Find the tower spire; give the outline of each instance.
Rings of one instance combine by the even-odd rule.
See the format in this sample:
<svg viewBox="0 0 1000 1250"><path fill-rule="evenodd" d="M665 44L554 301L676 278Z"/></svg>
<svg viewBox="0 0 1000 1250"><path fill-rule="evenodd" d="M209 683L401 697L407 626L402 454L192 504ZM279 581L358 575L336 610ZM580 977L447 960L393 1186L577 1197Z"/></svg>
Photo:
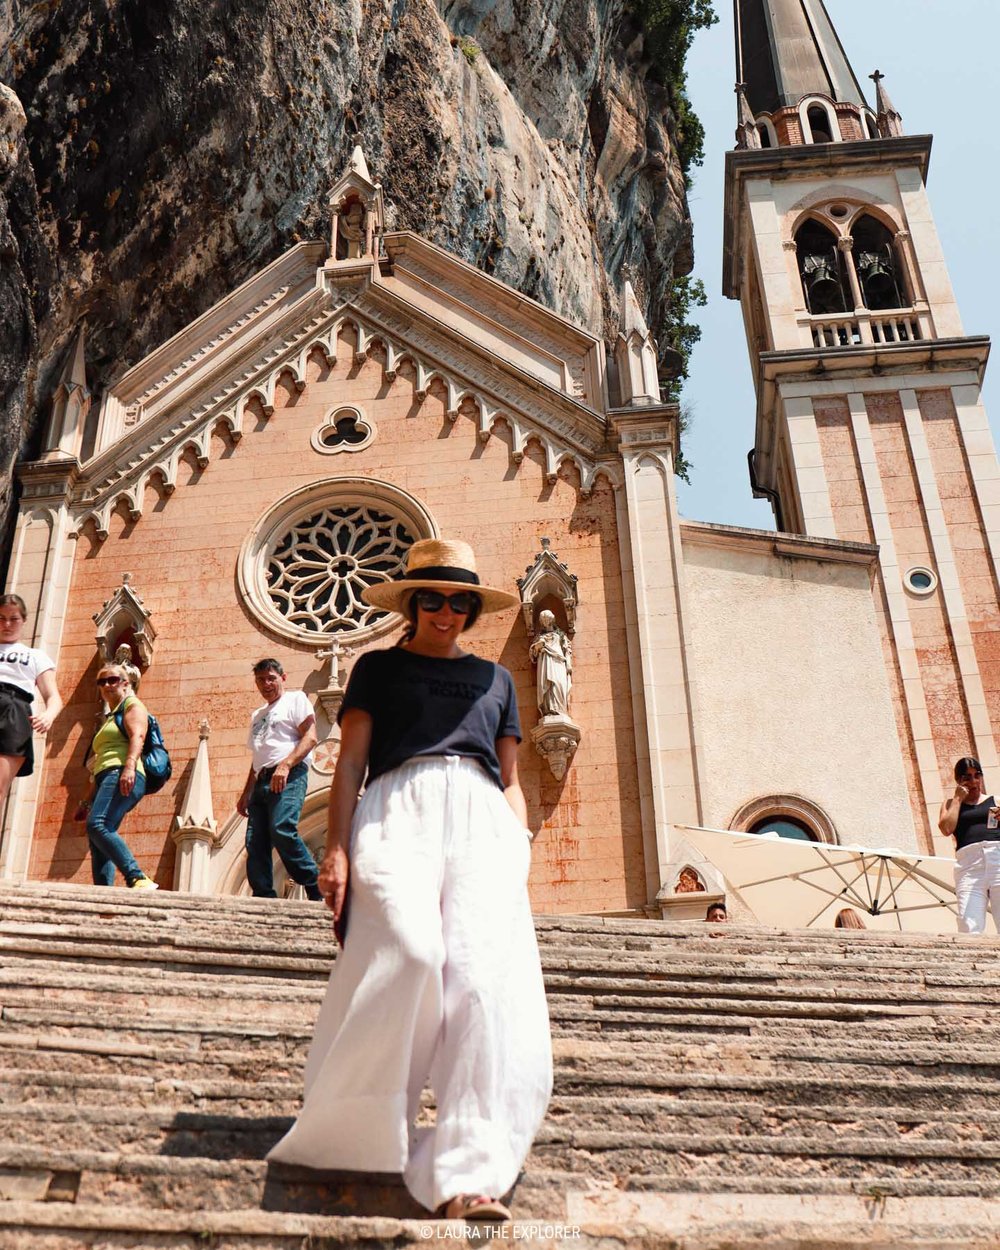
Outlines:
<svg viewBox="0 0 1000 1250"><path fill-rule="evenodd" d="M813 94L826 96L836 103L852 104L860 109L867 107L862 91L822 0L734 0L737 56L737 80L745 84L750 107L755 114L798 105L803 98Z"/></svg>

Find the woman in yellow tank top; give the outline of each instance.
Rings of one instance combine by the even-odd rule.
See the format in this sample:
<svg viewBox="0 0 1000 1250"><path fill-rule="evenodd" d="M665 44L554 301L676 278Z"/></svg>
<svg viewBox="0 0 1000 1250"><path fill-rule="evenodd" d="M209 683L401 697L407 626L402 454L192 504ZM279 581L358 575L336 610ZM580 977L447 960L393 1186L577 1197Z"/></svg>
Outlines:
<svg viewBox="0 0 1000 1250"><path fill-rule="evenodd" d="M92 740L89 766L94 778L94 793L87 821L87 831L91 854L94 884L112 886L118 868L130 889L157 889L158 885L144 874L118 831L123 817L136 806L145 793L145 776L141 756L148 724L148 715L144 706L131 691L125 669L111 663L102 667L97 674L98 693L108 705L108 713ZM118 728L115 713L123 711L124 733Z"/></svg>

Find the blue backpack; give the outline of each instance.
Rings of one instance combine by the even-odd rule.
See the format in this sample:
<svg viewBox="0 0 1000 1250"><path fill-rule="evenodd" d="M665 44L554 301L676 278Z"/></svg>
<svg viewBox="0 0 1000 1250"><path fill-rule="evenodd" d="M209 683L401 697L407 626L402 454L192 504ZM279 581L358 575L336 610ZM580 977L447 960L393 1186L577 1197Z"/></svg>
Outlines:
<svg viewBox="0 0 1000 1250"><path fill-rule="evenodd" d="M142 760L146 782L145 795L153 794L161 790L172 775L172 765L158 721L152 714L148 712L148 726L142 751ZM124 737L128 737L124 724L124 712L119 710L114 713L116 725Z"/></svg>

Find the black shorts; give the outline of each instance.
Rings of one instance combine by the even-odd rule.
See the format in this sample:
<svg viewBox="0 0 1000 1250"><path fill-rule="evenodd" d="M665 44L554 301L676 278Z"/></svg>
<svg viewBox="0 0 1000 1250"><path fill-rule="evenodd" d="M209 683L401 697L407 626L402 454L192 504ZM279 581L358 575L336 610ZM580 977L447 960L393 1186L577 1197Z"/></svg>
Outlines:
<svg viewBox="0 0 1000 1250"><path fill-rule="evenodd" d="M0 755L16 757L23 755L24 759L17 776L21 777L32 775L34 760L32 730L30 719L32 696L6 684L0 684Z"/></svg>

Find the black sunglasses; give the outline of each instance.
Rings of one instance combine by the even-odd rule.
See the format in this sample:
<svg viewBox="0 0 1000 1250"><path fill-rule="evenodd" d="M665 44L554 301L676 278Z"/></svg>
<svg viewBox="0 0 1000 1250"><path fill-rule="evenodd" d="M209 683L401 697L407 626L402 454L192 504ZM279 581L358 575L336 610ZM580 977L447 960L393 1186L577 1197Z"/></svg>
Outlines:
<svg viewBox="0 0 1000 1250"><path fill-rule="evenodd" d="M430 613L440 612L446 602L454 614L467 615L472 611L480 597L472 592L457 592L450 595L446 595L437 591L424 589L415 592L415 600L419 608Z"/></svg>
<svg viewBox="0 0 1000 1250"><path fill-rule="evenodd" d="M972 773L967 773L963 774L960 778L961 781L965 781L970 780L977 778L981 778L983 776L982 772L974 772Z"/></svg>
<svg viewBox="0 0 1000 1250"><path fill-rule="evenodd" d="M106 686L116 685L121 683L123 679L120 677L102 677L97 679L96 684L101 687Z"/></svg>

